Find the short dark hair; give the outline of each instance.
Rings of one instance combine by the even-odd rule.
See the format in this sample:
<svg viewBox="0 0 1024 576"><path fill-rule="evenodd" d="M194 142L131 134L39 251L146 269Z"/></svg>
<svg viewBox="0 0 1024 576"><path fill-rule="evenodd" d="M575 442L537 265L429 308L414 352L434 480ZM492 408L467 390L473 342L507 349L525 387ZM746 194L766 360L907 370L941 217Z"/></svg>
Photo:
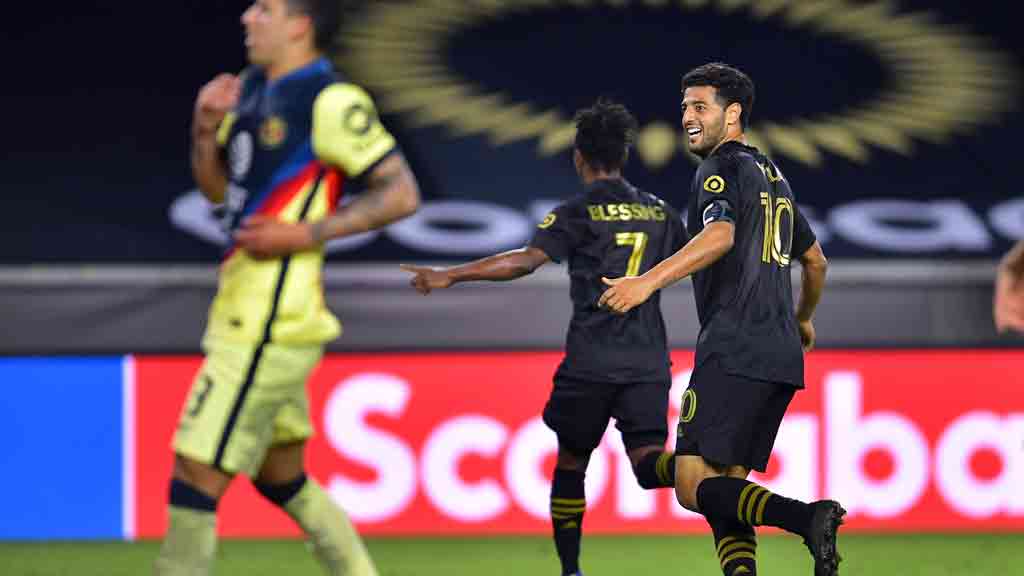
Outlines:
<svg viewBox="0 0 1024 576"><path fill-rule="evenodd" d="M625 165L628 159L629 149L634 143L638 124L633 115L622 105L601 97L593 106L577 111L574 120L576 126L575 147L592 167L608 171L619 170Z"/></svg>
<svg viewBox="0 0 1024 576"><path fill-rule="evenodd" d="M748 75L733 66L719 62L711 62L695 68L682 77L682 92L690 87L703 86L711 86L716 88L718 101L724 108L734 103L739 103L742 108L740 119L741 128L747 128L755 99L754 83Z"/></svg>
<svg viewBox="0 0 1024 576"><path fill-rule="evenodd" d="M286 0L287 7L292 11L306 15L312 20L314 31L314 44L317 50L326 53L330 52L334 46L334 42L342 24L342 14L345 3L340 0Z"/></svg>

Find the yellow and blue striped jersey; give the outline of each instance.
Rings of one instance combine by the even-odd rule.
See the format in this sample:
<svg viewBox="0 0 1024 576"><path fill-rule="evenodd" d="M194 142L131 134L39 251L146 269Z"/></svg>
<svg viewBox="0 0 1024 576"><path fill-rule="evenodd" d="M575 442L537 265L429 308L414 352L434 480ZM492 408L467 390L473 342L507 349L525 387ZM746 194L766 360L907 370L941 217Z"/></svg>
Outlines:
<svg viewBox="0 0 1024 576"><path fill-rule="evenodd" d="M222 122L217 135L231 184L226 196L222 223L230 235L248 216L259 214L290 222L322 220L332 214L346 185L367 173L397 148L394 139L379 121L373 101L363 89L343 79L326 59L321 59L269 83L259 68L245 71L238 105ZM218 290L210 309L204 344L218 341L315 345L336 338L342 330L339 322L324 304L322 278L323 251L319 249L259 262L232 245L227 250L220 269Z"/></svg>

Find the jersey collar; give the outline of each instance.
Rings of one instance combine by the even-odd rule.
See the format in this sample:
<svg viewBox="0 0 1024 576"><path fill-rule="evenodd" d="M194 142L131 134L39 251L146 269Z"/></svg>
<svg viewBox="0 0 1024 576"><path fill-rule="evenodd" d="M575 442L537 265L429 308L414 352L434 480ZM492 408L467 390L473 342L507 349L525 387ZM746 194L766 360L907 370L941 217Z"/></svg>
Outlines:
<svg viewBox="0 0 1024 576"><path fill-rule="evenodd" d="M272 90L278 87L294 81L325 73L330 71L332 66L329 60L325 57L321 57L304 66L298 68L268 83L268 89Z"/></svg>

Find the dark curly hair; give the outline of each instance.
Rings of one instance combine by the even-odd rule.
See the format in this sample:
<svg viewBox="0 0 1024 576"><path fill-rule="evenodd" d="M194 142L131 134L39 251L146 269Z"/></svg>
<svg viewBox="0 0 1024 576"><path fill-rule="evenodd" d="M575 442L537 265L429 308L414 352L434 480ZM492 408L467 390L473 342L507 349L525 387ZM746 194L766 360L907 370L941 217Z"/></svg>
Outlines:
<svg viewBox="0 0 1024 576"><path fill-rule="evenodd" d="M747 128L755 99L754 84L750 77L738 69L727 64L716 62L712 62L693 69L682 77L682 92L690 87L703 86L711 86L716 88L718 101L724 109L733 103L739 103L742 108L740 119L741 128Z"/></svg>
<svg viewBox="0 0 1024 576"><path fill-rule="evenodd" d="M312 20L314 29L314 44L317 50L326 53L331 51L342 24L342 15L347 3L339 0L286 0L286 5L291 12L307 15Z"/></svg>
<svg viewBox="0 0 1024 576"><path fill-rule="evenodd" d="M633 115L622 105L601 97L593 106L577 111L574 120L576 126L575 147L591 167L608 171L620 170L627 163L630 148L635 140L638 124Z"/></svg>

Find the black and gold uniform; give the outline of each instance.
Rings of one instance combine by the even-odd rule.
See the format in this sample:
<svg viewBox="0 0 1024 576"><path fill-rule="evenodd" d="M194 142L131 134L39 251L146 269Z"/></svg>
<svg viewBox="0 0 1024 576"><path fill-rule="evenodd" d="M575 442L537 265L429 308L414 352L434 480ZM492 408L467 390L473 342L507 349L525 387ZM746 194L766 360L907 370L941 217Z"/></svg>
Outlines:
<svg viewBox="0 0 1024 576"><path fill-rule="evenodd" d="M682 405L676 454L699 454L709 461L764 470L785 411L796 389L804 387L804 358L794 310L791 280L791 260L805 253L817 240L798 208L788 182L775 164L754 148L734 141L723 144L701 163L694 177L688 211L687 229L694 236L713 221L729 221L735 225L733 248L713 265L693 275L694 291L701 329L696 349L695 368Z"/></svg>
<svg viewBox="0 0 1024 576"><path fill-rule="evenodd" d="M545 423L558 434L560 444L575 454L588 454L598 445L611 417L615 417L627 448L664 444L667 434L667 393L671 383L670 363L659 293L625 315L618 315L596 305L605 288L601 278L640 275L684 246L687 236L679 214L654 195L639 190L622 179L603 179L588 185L584 192L556 208L541 223L530 245L543 251L555 262L567 260L573 313L566 339L566 354L555 375L554 388L543 415Z"/></svg>

